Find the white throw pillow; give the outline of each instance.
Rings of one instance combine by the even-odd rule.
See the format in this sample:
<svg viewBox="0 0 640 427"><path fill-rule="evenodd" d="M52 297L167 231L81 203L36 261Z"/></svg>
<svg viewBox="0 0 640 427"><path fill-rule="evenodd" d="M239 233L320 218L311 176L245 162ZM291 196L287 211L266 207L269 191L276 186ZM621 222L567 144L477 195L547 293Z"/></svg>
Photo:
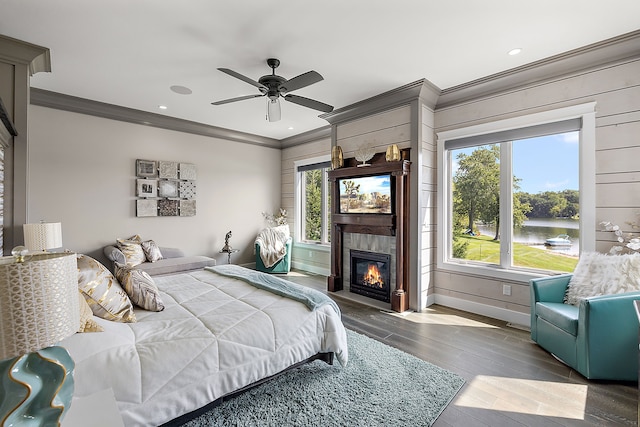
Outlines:
<svg viewBox="0 0 640 427"><path fill-rule="evenodd" d="M595 252L586 252L580 255L580 259L574 271L565 295L565 302L577 306L581 300L593 296L617 294L640 290L640 254L609 255Z"/></svg>
<svg viewBox="0 0 640 427"><path fill-rule="evenodd" d="M115 275L129 297L134 304L146 310L158 312L164 310L164 305L159 294L159 291L150 275L144 271L116 264L116 271Z"/></svg>

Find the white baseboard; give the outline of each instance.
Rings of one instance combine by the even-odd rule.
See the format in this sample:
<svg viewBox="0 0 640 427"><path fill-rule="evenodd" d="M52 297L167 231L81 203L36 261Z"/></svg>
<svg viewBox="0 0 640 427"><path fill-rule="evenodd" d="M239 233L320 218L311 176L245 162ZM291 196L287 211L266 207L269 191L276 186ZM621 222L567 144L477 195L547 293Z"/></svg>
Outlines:
<svg viewBox="0 0 640 427"><path fill-rule="evenodd" d="M528 314L493 306L443 295L433 294L428 297L428 305L435 304L441 305L469 312L497 319L510 323L527 327L530 323L530 315Z"/></svg>
<svg viewBox="0 0 640 427"><path fill-rule="evenodd" d="M291 265L292 265L293 268L301 270L310 272L316 274L328 276L331 274L330 270L325 268L320 267L306 264L302 262L298 261L292 261Z"/></svg>

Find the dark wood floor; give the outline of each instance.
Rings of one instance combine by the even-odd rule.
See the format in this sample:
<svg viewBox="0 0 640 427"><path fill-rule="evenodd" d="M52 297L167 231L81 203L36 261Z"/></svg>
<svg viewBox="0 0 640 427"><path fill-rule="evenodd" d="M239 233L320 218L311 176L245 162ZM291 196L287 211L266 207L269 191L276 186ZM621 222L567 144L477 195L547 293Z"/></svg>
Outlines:
<svg viewBox="0 0 640 427"><path fill-rule="evenodd" d="M396 314L330 294L340 306L346 327L409 353L460 375L466 380L466 384L437 420L434 426L594 426L637 425L638 392L636 383L615 383L587 380L543 350L530 340L529 332L508 326L506 322L436 305L421 313ZM326 292L326 277L297 271L287 275L288 279Z"/></svg>

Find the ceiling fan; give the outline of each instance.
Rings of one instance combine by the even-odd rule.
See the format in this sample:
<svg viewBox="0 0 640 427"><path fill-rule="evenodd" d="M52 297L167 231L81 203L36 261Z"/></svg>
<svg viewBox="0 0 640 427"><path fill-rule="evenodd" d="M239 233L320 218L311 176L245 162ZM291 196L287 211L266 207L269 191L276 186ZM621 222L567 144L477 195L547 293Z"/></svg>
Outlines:
<svg viewBox="0 0 640 427"><path fill-rule="evenodd" d="M271 122L280 120L281 114L279 99L281 97L290 102L309 108L325 112L329 112L333 111L333 106L305 97L290 94L289 92L300 89L323 80L323 77L315 71L310 71L288 80L275 74L275 69L280 65L280 61L274 58L270 58L266 61L268 66L272 68L272 74L263 76L256 81L241 74L227 68L218 68L218 70L252 85L258 88L260 94L242 96L214 102L211 105L220 105L243 100L266 96L267 98L267 119Z"/></svg>

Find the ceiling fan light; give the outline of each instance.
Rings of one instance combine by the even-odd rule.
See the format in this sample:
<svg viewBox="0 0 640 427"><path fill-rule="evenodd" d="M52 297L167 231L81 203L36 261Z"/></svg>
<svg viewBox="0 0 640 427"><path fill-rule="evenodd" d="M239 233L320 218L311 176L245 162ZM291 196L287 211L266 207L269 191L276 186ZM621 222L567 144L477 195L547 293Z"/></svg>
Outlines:
<svg viewBox="0 0 640 427"><path fill-rule="evenodd" d="M279 99L275 98L276 99L267 99L267 120L270 122L280 121L281 117L281 109Z"/></svg>

